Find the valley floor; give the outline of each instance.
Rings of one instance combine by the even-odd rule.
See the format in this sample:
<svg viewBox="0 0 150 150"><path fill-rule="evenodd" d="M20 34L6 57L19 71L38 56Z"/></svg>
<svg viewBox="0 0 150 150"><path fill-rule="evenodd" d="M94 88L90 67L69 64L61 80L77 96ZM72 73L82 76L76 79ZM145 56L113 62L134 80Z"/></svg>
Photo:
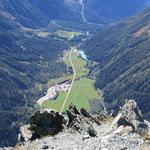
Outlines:
<svg viewBox="0 0 150 150"><path fill-rule="evenodd" d="M75 104L78 108L82 108L83 107L89 109L90 109L90 101L97 100L95 101L99 101L101 98L101 94L94 88L94 84L95 80L88 77L89 70L87 67L87 61L81 58L81 57L78 53L77 49L75 47L71 47L71 48L69 51L65 52L64 57L63 59L68 68L72 68L73 72L73 73L70 74L68 71L68 75L66 75L60 79L56 80L58 79L53 80L56 82L65 82L63 81L68 80L72 83L70 83L70 87L67 92L65 92L63 91L58 93L58 95L55 100L46 100L42 103L42 107L49 109L54 109L60 112L64 112L69 106L71 103Z"/></svg>

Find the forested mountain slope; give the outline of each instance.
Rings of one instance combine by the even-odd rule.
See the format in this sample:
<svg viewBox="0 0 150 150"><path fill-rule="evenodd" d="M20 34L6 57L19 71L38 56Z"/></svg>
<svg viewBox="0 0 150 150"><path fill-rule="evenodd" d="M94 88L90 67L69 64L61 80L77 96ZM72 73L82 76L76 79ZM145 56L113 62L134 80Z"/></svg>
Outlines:
<svg viewBox="0 0 150 150"><path fill-rule="evenodd" d="M116 0L93 0L55 0L55 2L52 0L43 0L45 1L37 0L30 0L29 2L34 6L35 6L51 19L56 20L64 20L78 22L83 22L82 13L87 20L87 21L92 23L107 24L112 22L113 21L135 14L143 10L148 5L148 0L128 0L124 1ZM81 5L80 1L82 1L83 5L84 6ZM82 7L83 7L83 11L84 12L82 12Z"/></svg>
<svg viewBox="0 0 150 150"><path fill-rule="evenodd" d="M80 13L81 7L78 0L47 0L41 1L43 0L29 0L29 2L32 6L36 7L45 15L49 17L49 19L54 20L61 20L77 22L82 22L81 14Z"/></svg>
<svg viewBox="0 0 150 150"><path fill-rule="evenodd" d="M90 59L99 62L98 68L99 72L97 76L96 86L104 91L105 102L110 103L112 108L116 108L123 103L122 99L129 98L135 99L138 103L145 116L150 120L150 59L150 8L144 12L138 15L111 27L108 29L103 31L84 43L83 48Z"/></svg>
<svg viewBox="0 0 150 150"><path fill-rule="evenodd" d="M51 20L71 21L74 22L84 22L82 16L82 12L87 21L95 23L106 24L110 23L113 21L132 15L141 11L148 5L148 0L131 0L133 1L128 0L124 1L116 0L115 1L111 0L112 1L104 0L100 1L96 0L83 0L83 6L81 5L80 0L44 0L45 1L39 0L21 0L23 1L17 0L1 0L0 3L0 10L12 16L14 20L16 20L22 25L26 27L35 28L47 26ZM82 7L84 7L83 12L82 11Z"/></svg>
<svg viewBox="0 0 150 150"><path fill-rule="evenodd" d="M23 1L17 0L1 0L0 3L0 12L4 14L7 16L9 15L11 18L12 19L17 22L21 25L25 27L31 27L33 28L44 27L48 24L49 20L49 18L45 15L37 8L32 5L26 0L21 0Z"/></svg>
<svg viewBox="0 0 150 150"><path fill-rule="evenodd" d="M116 20L121 19L125 17L133 15L141 11L148 5L149 5L148 0L122 0L124 1L120 0L85 0L85 15L87 19L91 22L100 23L109 23Z"/></svg>
<svg viewBox="0 0 150 150"><path fill-rule="evenodd" d="M8 145L15 144L18 132L19 127L21 122L27 121L28 112L31 112L31 108L33 107L33 100L36 100L42 90L42 84L47 84L49 79L57 77L63 74L66 70L65 65L58 61L59 56L61 56L64 49L67 49L67 44L63 41L58 40L51 37L43 38L36 36L35 31L31 29L26 29L16 20L10 15L1 12L0 27L0 118L1 122L0 125L0 145Z"/></svg>

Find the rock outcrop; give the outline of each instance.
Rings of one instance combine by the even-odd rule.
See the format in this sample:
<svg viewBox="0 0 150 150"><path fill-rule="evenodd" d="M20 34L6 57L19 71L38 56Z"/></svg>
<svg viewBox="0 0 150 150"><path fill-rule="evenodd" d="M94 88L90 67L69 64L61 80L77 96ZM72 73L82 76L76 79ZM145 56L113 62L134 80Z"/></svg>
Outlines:
<svg viewBox="0 0 150 150"><path fill-rule="evenodd" d="M64 117L57 112L53 111L55 110L50 110L44 109L42 110L36 111L30 118L30 125L27 125L20 128L19 141L22 142L31 140L35 140L36 138L40 138L44 136L50 135L54 135L61 131L64 127L65 121Z"/></svg>
<svg viewBox="0 0 150 150"><path fill-rule="evenodd" d="M90 113L85 110L87 109L81 108L80 112L74 105L70 105L69 110L68 108L67 112L68 120L69 118L68 124L67 126L71 129L75 130L81 133L89 134L90 136L95 137L97 133L93 126L96 125L100 125L100 121L95 117L93 117Z"/></svg>
<svg viewBox="0 0 150 150"><path fill-rule="evenodd" d="M128 100L125 104L121 109L120 112L122 115L122 116L119 120L119 122L118 120L119 125L130 126L132 127L133 131L137 132L138 134L143 135L147 133L148 131L148 126L144 120L141 112L138 107L136 102L133 100Z"/></svg>
<svg viewBox="0 0 150 150"><path fill-rule="evenodd" d="M26 126L22 126L20 129L20 132L18 138L18 142L26 142L35 138L33 136L34 134L35 133L30 130L31 125L24 125Z"/></svg>
<svg viewBox="0 0 150 150"><path fill-rule="evenodd" d="M31 116L30 120L31 124L23 127L20 130L20 145L15 146L14 150L23 150L21 149L27 150L40 149L40 150L44 149L53 150L51 149L60 150L66 149L65 150L77 149L82 150L82 149L89 150L94 150L98 149L107 150L139 150L143 148L147 150L150 149L150 143L149 139L150 135L150 123L144 120L140 111L137 105L134 100L128 100L125 104L121 109L116 117L114 117L104 114L93 116L87 111L83 108L78 110L72 103L66 112L67 118L65 121L64 117L57 112L52 110L40 110L36 112Z"/></svg>
<svg viewBox="0 0 150 150"><path fill-rule="evenodd" d="M13 148L11 147L3 147L5 148L0 148L0 150L13 150Z"/></svg>

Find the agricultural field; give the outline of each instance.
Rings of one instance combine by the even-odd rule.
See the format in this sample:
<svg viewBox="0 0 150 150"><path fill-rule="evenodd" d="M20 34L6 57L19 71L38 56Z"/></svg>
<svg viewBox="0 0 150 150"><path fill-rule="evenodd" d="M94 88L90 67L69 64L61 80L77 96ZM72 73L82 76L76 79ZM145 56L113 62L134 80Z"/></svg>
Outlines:
<svg viewBox="0 0 150 150"><path fill-rule="evenodd" d="M71 103L75 104L78 108L84 107L85 108L90 109L90 106L89 101L92 100L99 100L101 99L101 95L95 90L94 85L95 80L91 79L85 76L87 75L89 71L87 67L87 61L78 56L76 51L75 48L72 48L71 51L71 59L74 66L75 72L76 72L76 76L75 80L73 84L70 92L64 107L63 111L65 111ZM61 91L56 99L57 100L48 100L43 103L43 107L46 108L55 109L58 111L60 111L64 102L67 93L62 92ZM70 51L66 52L64 56L64 60L65 64L69 67L71 67L71 63L69 57L69 52ZM73 74L72 77L73 79Z"/></svg>
<svg viewBox="0 0 150 150"><path fill-rule="evenodd" d="M41 32L37 32L36 35L39 37L43 37L44 38L50 36L50 33L49 32L39 31Z"/></svg>
<svg viewBox="0 0 150 150"><path fill-rule="evenodd" d="M82 77L88 74L89 71L86 66L87 65L87 61L86 61L78 56L75 48L72 48L71 51L73 51L72 56L71 55L72 59L72 60L76 73L77 73L76 78L77 79ZM71 64L69 58L69 51L64 57L64 61L67 66L70 67L71 67Z"/></svg>
<svg viewBox="0 0 150 150"><path fill-rule="evenodd" d="M62 30L58 30L55 32L55 36L56 35L60 37L65 38L69 40L70 40L77 36L77 37L83 34L79 32L74 32Z"/></svg>
<svg viewBox="0 0 150 150"><path fill-rule="evenodd" d="M68 31L62 30L58 30L54 32L52 32L40 31L36 32L36 35L39 37L43 37L43 38L51 36L55 36L60 38L64 38L68 40L70 40L74 38L75 37L79 37L77 36L83 35L83 33L77 32Z"/></svg>

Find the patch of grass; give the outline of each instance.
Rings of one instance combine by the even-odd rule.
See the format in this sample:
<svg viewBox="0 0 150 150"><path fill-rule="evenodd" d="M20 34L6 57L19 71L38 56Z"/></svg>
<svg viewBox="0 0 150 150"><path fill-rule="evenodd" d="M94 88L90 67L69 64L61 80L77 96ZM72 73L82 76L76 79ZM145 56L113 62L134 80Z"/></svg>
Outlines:
<svg viewBox="0 0 150 150"><path fill-rule="evenodd" d="M57 30L56 32L52 32L40 31L36 32L36 35L39 37L43 37L44 38L50 36L56 36L60 38L64 38L68 40L74 39L73 38L84 34L79 32L74 32L62 30Z"/></svg>
<svg viewBox="0 0 150 150"><path fill-rule="evenodd" d="M60 37L65 38L69 40L73 39L75 36L79 36L82 34L79 32L72 32L61 30L59 30L54 33Z"/></svg>
<svg viewBox="0 0 150 150"><path fill-rule="evenodd" d="M94 81L85 77L83 78L82 78L76 81L75 82L69 95L67 102L65 106L65 111L72 102L74 104L79 108L83 107L88 109L90 108L89 105L89 100L96 100L100 99L100 98L96 90L95 90L93 85Z"/></svg>
<svg viewBox="0 0 150 150"><path fill-rule="evenodd" d="M42 38L47 37L51 34L49 32L45 32L39 31L41 32L37 32L37 36L40 37L44 37Z"/></svg>
<svg viewBox="0 0 150 150"><path fill-rule="evenodd" d="M43 103L42 106L45 108L56 109L54 110L60 111L63 104L64 100L66 96L66 93L64 92L60 92L59 95L56 100L48 100Z"/></svg>
<svg viewBox="0 0 150 150"><path fill-rule="evenodd" d="M73 86L66 103L65 105L64 112L72 102L74 104L79 108L83 108L82 107L89 109L89 100L99 100L100 98L97 91L95 90L93 85L94 81L85 77L86 78L83 78L74 82ZM60 92L56 100L48 100L43 103L43 107L46 108L57 109L55 110L60 111L61 108L63 104L65 97L67 93L61 92Z"/></svg>
<svg viewBox="0 0 150 150"><path fill-rule="evenodd" d="M64 54L64 58L63 59L65 64L69 67L71 66L71 64L69 58L69 52L68 51Z"/></svg>
<svg viewBox="0 0 150 150"><path fill-rule="evenodd" d="M86 68L87 62L81 58L77 56L78 55L74 52L73 54L72 52L72 61L73 63L77 74L76 79L77 79L86 75L87 73L88 75L89 69Z"/></svg>

